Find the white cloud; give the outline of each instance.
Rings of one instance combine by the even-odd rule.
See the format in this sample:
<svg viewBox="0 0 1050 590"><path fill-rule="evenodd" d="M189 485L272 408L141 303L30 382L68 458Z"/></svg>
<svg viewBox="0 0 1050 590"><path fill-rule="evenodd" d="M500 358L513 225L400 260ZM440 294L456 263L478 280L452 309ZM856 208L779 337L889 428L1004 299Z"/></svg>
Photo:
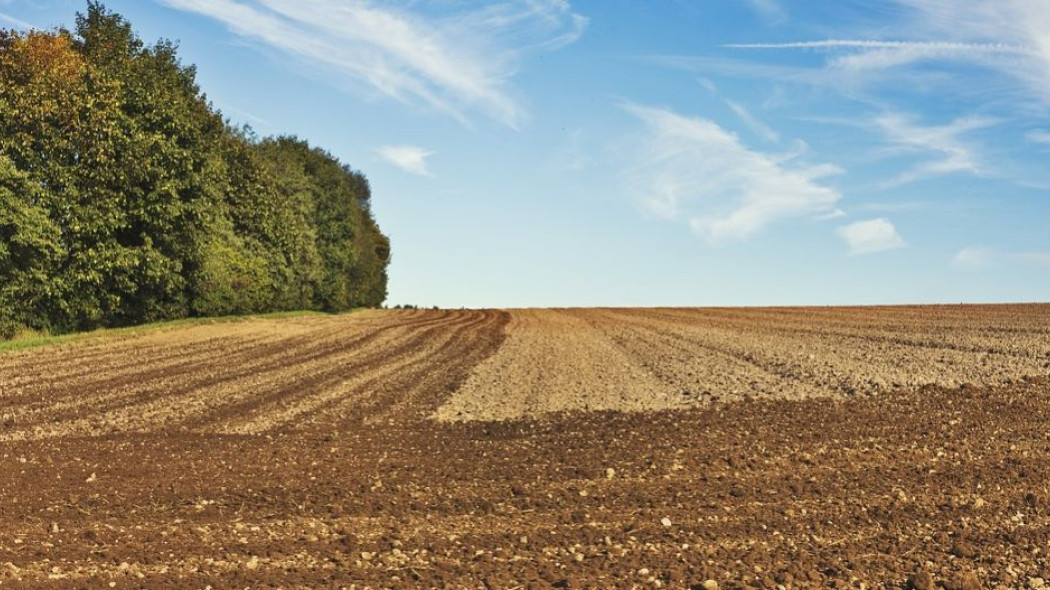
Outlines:
<svg viewBox="0 0 1050 590"><path fill-rule="evenodd" d="M838 228L837 233L849 245L851 255L861 255L886 251L904 247L906 244L893 225L885 217L871 220L858 222Z"/></svg>
<svg viewBox="0 0 1050 590"><path fill-rule="evenodd" d="M253 123L269 127L273 127L272 123L264 118L247 111L225 104L220 104L219 107L224 115L234 114L243 119Z"/></svg>
<svg viewBox="0 0 1050 590"><path fill-rule="evenodd" d="M433 176L427 165L426 159L435 153L416 146L406 145L399 146L385 146L377 149L376 153L388 162L411 174L422 176Z"/></svg>
<svg viewBox="0 0 1050 590"><path fill-rule="evenodd" d="M773 143L779 142L780 138L778 133L756 117L745 107L739 103L730 100L726 100L726 104L743 123L753 132L767 141Z"/></svg>
<svg viewBox="0 0 1050 590"><path fill-rule="evenodd" d="M736 101L732 101L723 96L714 82L707 78L700 78L697 82L708 90L717 99L725 103L737 118L755 134L764 140L774 144L780 142L780 133L778 133L771 127L762 122L746 107Z"/></svg>
<svg viewBox="0 0 1050 590"><path fill-rule="evenodd" d="M39 28L23 20L1 13L0 14L0 22L5 22L9 24L13 25L17 28L22 29L37 29Z"/></svg>
<svg viewBox="0 0 1050 590"><path fill-rule="evenodd" d="M967 270L980 270L992 266L997 255L995 251L987 248L977 247L967 247L959 251L951 260L951 266L958 269Z"/></svg>
<svg viewBox="0 0 1050 590"><path fill-rule="evenodd" d="M910 212L927 210L931 208L931 203L924 201L903 201L901 202L870 202L859 205L859 208L865 211L888 213Z"/></svg>
<svg viewBox="0 0 1050 590"><path fill-rule="evenodd" d="M1050 104L1050 15L1050 3L1045 0L970 0L962 4L957 0L895 0L908 11L907 18L893 24L893 29L906 40L890 40L857 38L777 43L752 43L728 45L734 48L760 50L819 50L831 53L819 75L799 78L818 80L822 83L848 89L871 82L888 82L895 88L901 88L900 77L915 75L907 66L953 61L975 65L1002 75L1014 88L1008 91L1046 105ZM982 93L987 103L988 84L968 86L967 90ZM923 71L928 80L933 72ZM918 87L930 87L928 82Z"/></svg>
<svg viewBox="0 0 1050 590"><path fill-rule="evenodd" d="M938 35L948 39L1006 44L1024 48L1026 54L1003 60L978 60L980 64L993 68L1020 81L1043 101L1050 104L1050 4L1044 0L969 0L963 8L958 2L945 0L897 0L900 4L912 10L918 17L914 26L929 35Z"/></svg>
<svg viewBox="0 0 1050 590"><path fill-rule="evenodd" d="M816 220L821 221L836 219L846 217L847 213L841 209L835 209L829 212L820 214L815 217Z"/></svg>
<svg viewBox="0 0 1050 590"><path fill-rule="evenodd" d="M698 81L700 85L710 92L713 96L723 101L726 105L748 129L758 136L772 143L778 143L780 139L779 134L774 130L756 117L742 104L724 97L714 82L707 78L700 78Z"/></svg>
<svg viewBox="0 0 1050 590"><path fill-rule="evenodd" d="M338 83L351 83L403 102L427 104L466 122L467 112L476 110L509 126L517 126L524 118L524 109L514 96L509 81L525 53L555 49L574 42L583 32L588 20L574 12L566 0L509 0L500 3L464 2L443 5L458 8L454 12L437 15L423 12L427 7L411 2L376 3L360 0L160 0L171 7L208 16L225 24L236 35L257 41L292 56L308 67L320 68L339 77Z"/></svg>
<svg viewBox="0 0 1050 590"><path fill-rule="evenodd" d="M750 150L737 137L707 119L685 117L670 110L627 104L622 107L645 123L645 131L639 139L633 165L628 174L629 184L644 200L649 209L658 215L687 222L698 235L713 244L746 239L774 223L793 218L810 217L833 211L841 195L835 190L822 185L817 181L842 170L830 165L792 165L792 159Z"/></svg>
<svg viewBox="0 0 1050 590"><path fill-rule="evenodd" d="M728 44L727 48L755 50L813 50L824 51L830 54L823 69L815 71L808 77L795 77L799 80L808 80L821 85L851 90L878 81L890 81L883 74L893 69L898 76L904 75L904 67L922 62L943 62L948 61L981 63L990 67L1001 61L1023 61L1035 58L1035 54L1029 47L1000 43L982 43L939 41L889 41L862 39L831 39L827 40L781 43L760 43ZM930 72L922 72L928 78L932 77Z"/></svg>
<svg viewBox="0 0 1050 590"><path fill-rule="evenodd" d="M1050 252L1026 252L1018 255L1018 258L1022 261L1028 264L1041 267L1046 267L1050 268Z"/></svg>
<svg viewBox="0 0 1050 590"><path fill-rule="evenodd" d="M951 265L956 268L966 270L980 270L1010 261L1014 261L1033 266L1050 268L1050 251L1044 252L1035 251L1027 252L1003 252L981 247L968 247L959 251L952 259Z"/></svg>
<svg viewBox="0 0 1050 590"><path fill-rule="evenodd" d="M787 17L787 13L781 4L776 0L746 0L750 8L764 19L771 22L776 23L785 21Z"/></svg>
<svg viewBox="0 0 1050 590"><path fill-rule="evenodd" d="M1023 47L998 43L971 43L936 41L886 41L862 39L829 39L825 40L781 43L746 43L728 44L724 47L744 49L838 49L845 48L869 50L874 49L884 49L899 50L905 52L930 55L990 53L1000 53L1020 55L1031 55L1032 51Z"/></svg>
<svg viewBox="0 0 1050 590"><path fill-rule="evenodd" d="M899 149L906 152L929 152L939 157L918 163L902 174L893 184L901 184L929 177L953 173L964 173L980 175L984 172L983 165L975 147L967 143L960 137L965 133L994 125L998 121L985 117L964 117L942 126L923 126L913 122L909 117L894 112L876 118L875 124L885 135L888 141Z"/></svg>
<svg viewBox="0 0 1050 590"><path fill-rule="evenodd" d="M1050 131L1044 130L1034 130L1026 134L1026 138L1030 141L1034 143L1050 144Z"/></svg>

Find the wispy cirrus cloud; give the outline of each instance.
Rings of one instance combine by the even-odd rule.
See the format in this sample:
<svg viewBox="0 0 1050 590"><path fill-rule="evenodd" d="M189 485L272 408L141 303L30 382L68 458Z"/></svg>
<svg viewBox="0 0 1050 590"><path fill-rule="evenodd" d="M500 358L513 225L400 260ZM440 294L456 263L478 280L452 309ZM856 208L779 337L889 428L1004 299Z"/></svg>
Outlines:
<svg viewBox="0 0 1050 590"><path fill-rule="evenodd" d="M753 133L771 143L778 143L780 139L779 133L778 133L758 118L746 107L742 103L726 98L712 81L706 78L701 78L698 82L715 97L724 102L731 112Z"/></svg>
<svg viewBox="0 0 1050 590"><path fill-rule="evenodd" d="M897 231L894 225L888 220L884 218L871 219L873 220L861 221L840 227L837 231L838 235L847 243L851 255L864 255L892 250L904 247L906 243Z"/></svg>
<svg viewBox="0 0 1050 590"><path fill-rule="evenodd" d="M819 103L820 113L846 112L847 125L866 131L879 141L870 148L870 168L885 179L870 186L885 189L939 176L968 175L1007 181L1020 186L1045 186L1044 175L1026 162L1030 156L1005 143L1008 131L1025 118L1042 122L1050 111L1050 2L1043 0L971 0L962 8L958 0L894 0L881 7L856 11L871 16L870 21L859 17L834 28L841 37L766 43L760 37L751 42L723 45L727 52L701 56L655 56L646 58L654 63L686 69L707 76L729 76L772 81L781 92L789 93L791 108L797 111ZM1050 145L1050 131L1038 129L1028 132L1025 139L1035 144ZM893 156L896 172L883 162L886 155ZM801 59L784 59L786 51L797 53ZM944 112L954 113L954 119L944 120ZM801 92L792 92L794 87L807 87Z"/></svg>
<svg viewBox="0 0 1050 590"><path fill-rule="evenodd" d="M417 146L407 145L399 145L397 146L384 146L375 150L382 159L408 173L421 176L433 177L427 163L427 158L435 153Z"/></svg>
<svg viewBox="0 0 1050 590"><path fill-rule="evenodd" d="M0 22L6 23L20 29L38 29L33 25L25 21L0 12Z"/></svg>
<svg viewBox="0 0 1050 590"><path fill-rule="evenodd" d="M948 61L975 62L990 62L1004 57L1024 60L1039 57L1038 53L1028 47L1003 43L977 43L942 41L875 40L861 39L831 39L827 40L780 43L729 44L725 47L737 49L794 50L822 50L832 53L826 62L826 71L832 76L826 80L833 84L837 81L854 86L864 83L866 76L875 75L885 71L923 62Z"/></svg>
<svg viewBox="0 0 1050 590"><path fill-rule="evenodd" d="M1050 251L1045 252L1028 252L1017 254L1018 259L1025 263L1036 266L1050 268Z"/></svg>
<svg viewBox="0 0 1050 590"><path fill-rule="evenodd" d="M743 104L730 100L726 100L726 104L735 115L754 133L771 143L776 143L780 141L780 135L769 126L752 114Z"/></svg>
<svg viewBox="0 0 1050 590"><path fill-rule="evenodd" d="M573 11L567 0L508 0L496 3L471 1L440 5L443 11L406 1L378 3L361 0L159 0L170 7L207 16L224 24L234 34L260 43L292 57L307 66L336 75L339 83L350 83L403 102L428 105L466 122L469 113L477 111L508 126L517 127L525 117L524 107L514 95L510 82L524 56L532 52L554 50L576 41L586 28L587 19Z"/></svg>
<svg viewBox="0 0 1050 590"><path fill-rule="evenodd" d="M892 184L904 184L925 178L954 173L982 175L985 171L978 148L962 139L964 134L997 124L997 119L976 116L962 117L942 126L926 126L916 123L911 117L898 113L889 113L875 119L875 124L894 148L903 152L933 155L935 157L918 162L899 176Z"/></svg>
<svg viewBox="0 0 1050 590"><path fill-rule="evenodd" d="M997 251L984 247L971 246L962 249L952 258L950 265L954 268L962 270L983 270L992 267L999 255Z"/></svg>
<svg viewBox="0 0 1050 590"><path fill-rule="evenodd" d="M886 202L877 201L859 204L858 208L865 211L885 213L894 213L924 211L931 208L931 203L926 201L908 201L898 202L894 201Z"/></svg>
<svg viewBox="0 0 1050 590"><path fill-rule="evenodd" d="M1027 52L1012 59L976 62L992 68L1021 82L1045 104L1050 104L1050 34L1050 4L1042 0L975 0L966 3L965 9L960 9L960 3L946 0L896 0L915 14L915 28L930 36L936 35L953 40L1010 44L1022 47Z"/></svg>
<svg viewBox="0 0 1050 590"><path fill-rule="evenodd" d="M1024 95L1046 106L1050 106L1050 37L1045 32L1050 29L1050 4L1042 0L972 0L962 9L956 0L896 0L896 4L905 10L905 18L893 28L902 39L857 38L806 40L784 43L737 43L726 47L744 50L799 50L820 51L829 54L819 75L810 77L823 83L852 89L869 82L893 82L894 76L910 75L909 66L950 62L960 62L984 68L1013 81L1016 90L1001 90L1007 94ZM987 92L988 88L970 88L974 92Z"/></svg>
<svg viewBox="0 0 1050 590"><path fill-rule="evenodd" d="M967 174L975 176L993 176L998 173L986 161L984 145L979 139L966 136L999 125L1001 120L994 117L972 115L959 117L943 125L925 125L919 121L919 116L901 112L887 111L867 119L856 119L828 117L808 117L801 120L812 122L866 130L881 135L881 147L871 154L871 158L877 160L897 156L906 156L910 161L905 170L881 184L882 188L889 188L943 175L958 174ZM884 210L916 209L917 203L907 204L886 204ZM867 210L877 210L871 205L866 205Z"/></svg>
<svg viewBox="0 0 1050 590"><path fill-rule="evenodd" d="M787 20L787 12L778 0L746 0L747 5L756 13L768 22L775 23L780 23Z"/></svg>
<svg viewBox="0 0 1050 590"><path fill-rule="evenodd" d="M835 209L829 212L817 215L814 219L818 221L824 221L828 220L837 219L848 216L848 215L844 210L840 209Z"/></svg>
<svg viewBox="0 0 1050 590"><path fill-rule="evenodd" d="M857 49L885 49L900 50L905 52L930 55L990 53L1002 53L1020 55L1036 55L1034 51L1025 47L998 43L970 43L943 41L890 41L859 39L830 39L826 40L777 43L746 43L728 44L724 47L743 49L840 49L844 48Z"/></svg>
<svg viewBox="0 0 1050 590"><path fill-rule="evenodd" d="M778 154L768 154L750 149L736 136L709 120L697 117L686 117L668 109L623 104L622 108L644 123L644 130L637 139L637 153L632 154L633 165L627 173L628 184L641 198L650 211L661 216L687 223L695 233L709 243L716 244L745 240L776 223L795 218L808 218L833 212L841 196L837 190L823 185L819 180L842 171L831 165L804 165Z"/></svg>
<svg viewBox="0 0 1050 590"><path fill-rule="evenodd" d="M1026 134L1026 137L1030 142L1044 144L1050 144L1050 131L1044 130L1034 130Z"/></svg>
<svg viewBox="0 0 1050 590"><path fill-rule="evenodd" d="M1005 265L1018 263L1043 268L1050 268L1050 251L1040 251L1018 252L1002 251L990 248L970 246L962 249L952 258L950 265L954 268L961 270L984 270Z"/></svg>

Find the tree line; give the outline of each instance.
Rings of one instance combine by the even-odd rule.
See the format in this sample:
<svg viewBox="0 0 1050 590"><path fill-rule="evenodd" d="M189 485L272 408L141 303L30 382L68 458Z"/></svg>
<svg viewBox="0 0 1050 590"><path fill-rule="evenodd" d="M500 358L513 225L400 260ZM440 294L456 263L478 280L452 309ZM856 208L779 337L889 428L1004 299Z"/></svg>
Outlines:
<svg viewBox="0 0 1050 590"><path fill-rule="evenodd" d="M144 44L126 20L93 1L77 17L75 31L0 31L0 337L9 337L24 328L55 333L179 318L296 310L339 311L381 305L385 298L390 245L373 218L368 179L324 151L293 137L256 139L250 131L233 126L209 103L197 84L195 67L181 64L172 41Z"/></svg>

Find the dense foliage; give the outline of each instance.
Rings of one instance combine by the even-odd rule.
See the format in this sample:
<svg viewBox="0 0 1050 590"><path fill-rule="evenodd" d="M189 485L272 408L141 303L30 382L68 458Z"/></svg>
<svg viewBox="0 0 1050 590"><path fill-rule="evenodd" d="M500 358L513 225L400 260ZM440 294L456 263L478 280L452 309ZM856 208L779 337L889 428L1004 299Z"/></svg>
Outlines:
<svg viewBox="0 0 1050 590"><path fill-rule="evenodd" d="M0 337L8 337L21 327L57 332L176 318L299 309L340 310L383 303L390 244L372 218L368 180L325 152L289 137L258 141L228 123L208 102L195 82L195 68L179 63L174 45L166 40L147 47L123 18L90 1L86 13L78 15L76 31L26 32L0 31Z"/></svg>

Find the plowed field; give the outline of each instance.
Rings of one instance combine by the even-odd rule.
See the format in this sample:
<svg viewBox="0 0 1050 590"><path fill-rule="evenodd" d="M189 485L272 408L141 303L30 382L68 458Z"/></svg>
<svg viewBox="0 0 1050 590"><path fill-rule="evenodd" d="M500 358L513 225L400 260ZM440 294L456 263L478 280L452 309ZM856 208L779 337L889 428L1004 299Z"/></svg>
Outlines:
<svg viewBox="0 0 1050 590"><path fill-rule="evenodd" d="M0 588L714 588L1042 588L1050 578L1050 305L796 309L621 309L476 311L373 311L343 316L251 321L164 329L0 355Z"/></svg>

